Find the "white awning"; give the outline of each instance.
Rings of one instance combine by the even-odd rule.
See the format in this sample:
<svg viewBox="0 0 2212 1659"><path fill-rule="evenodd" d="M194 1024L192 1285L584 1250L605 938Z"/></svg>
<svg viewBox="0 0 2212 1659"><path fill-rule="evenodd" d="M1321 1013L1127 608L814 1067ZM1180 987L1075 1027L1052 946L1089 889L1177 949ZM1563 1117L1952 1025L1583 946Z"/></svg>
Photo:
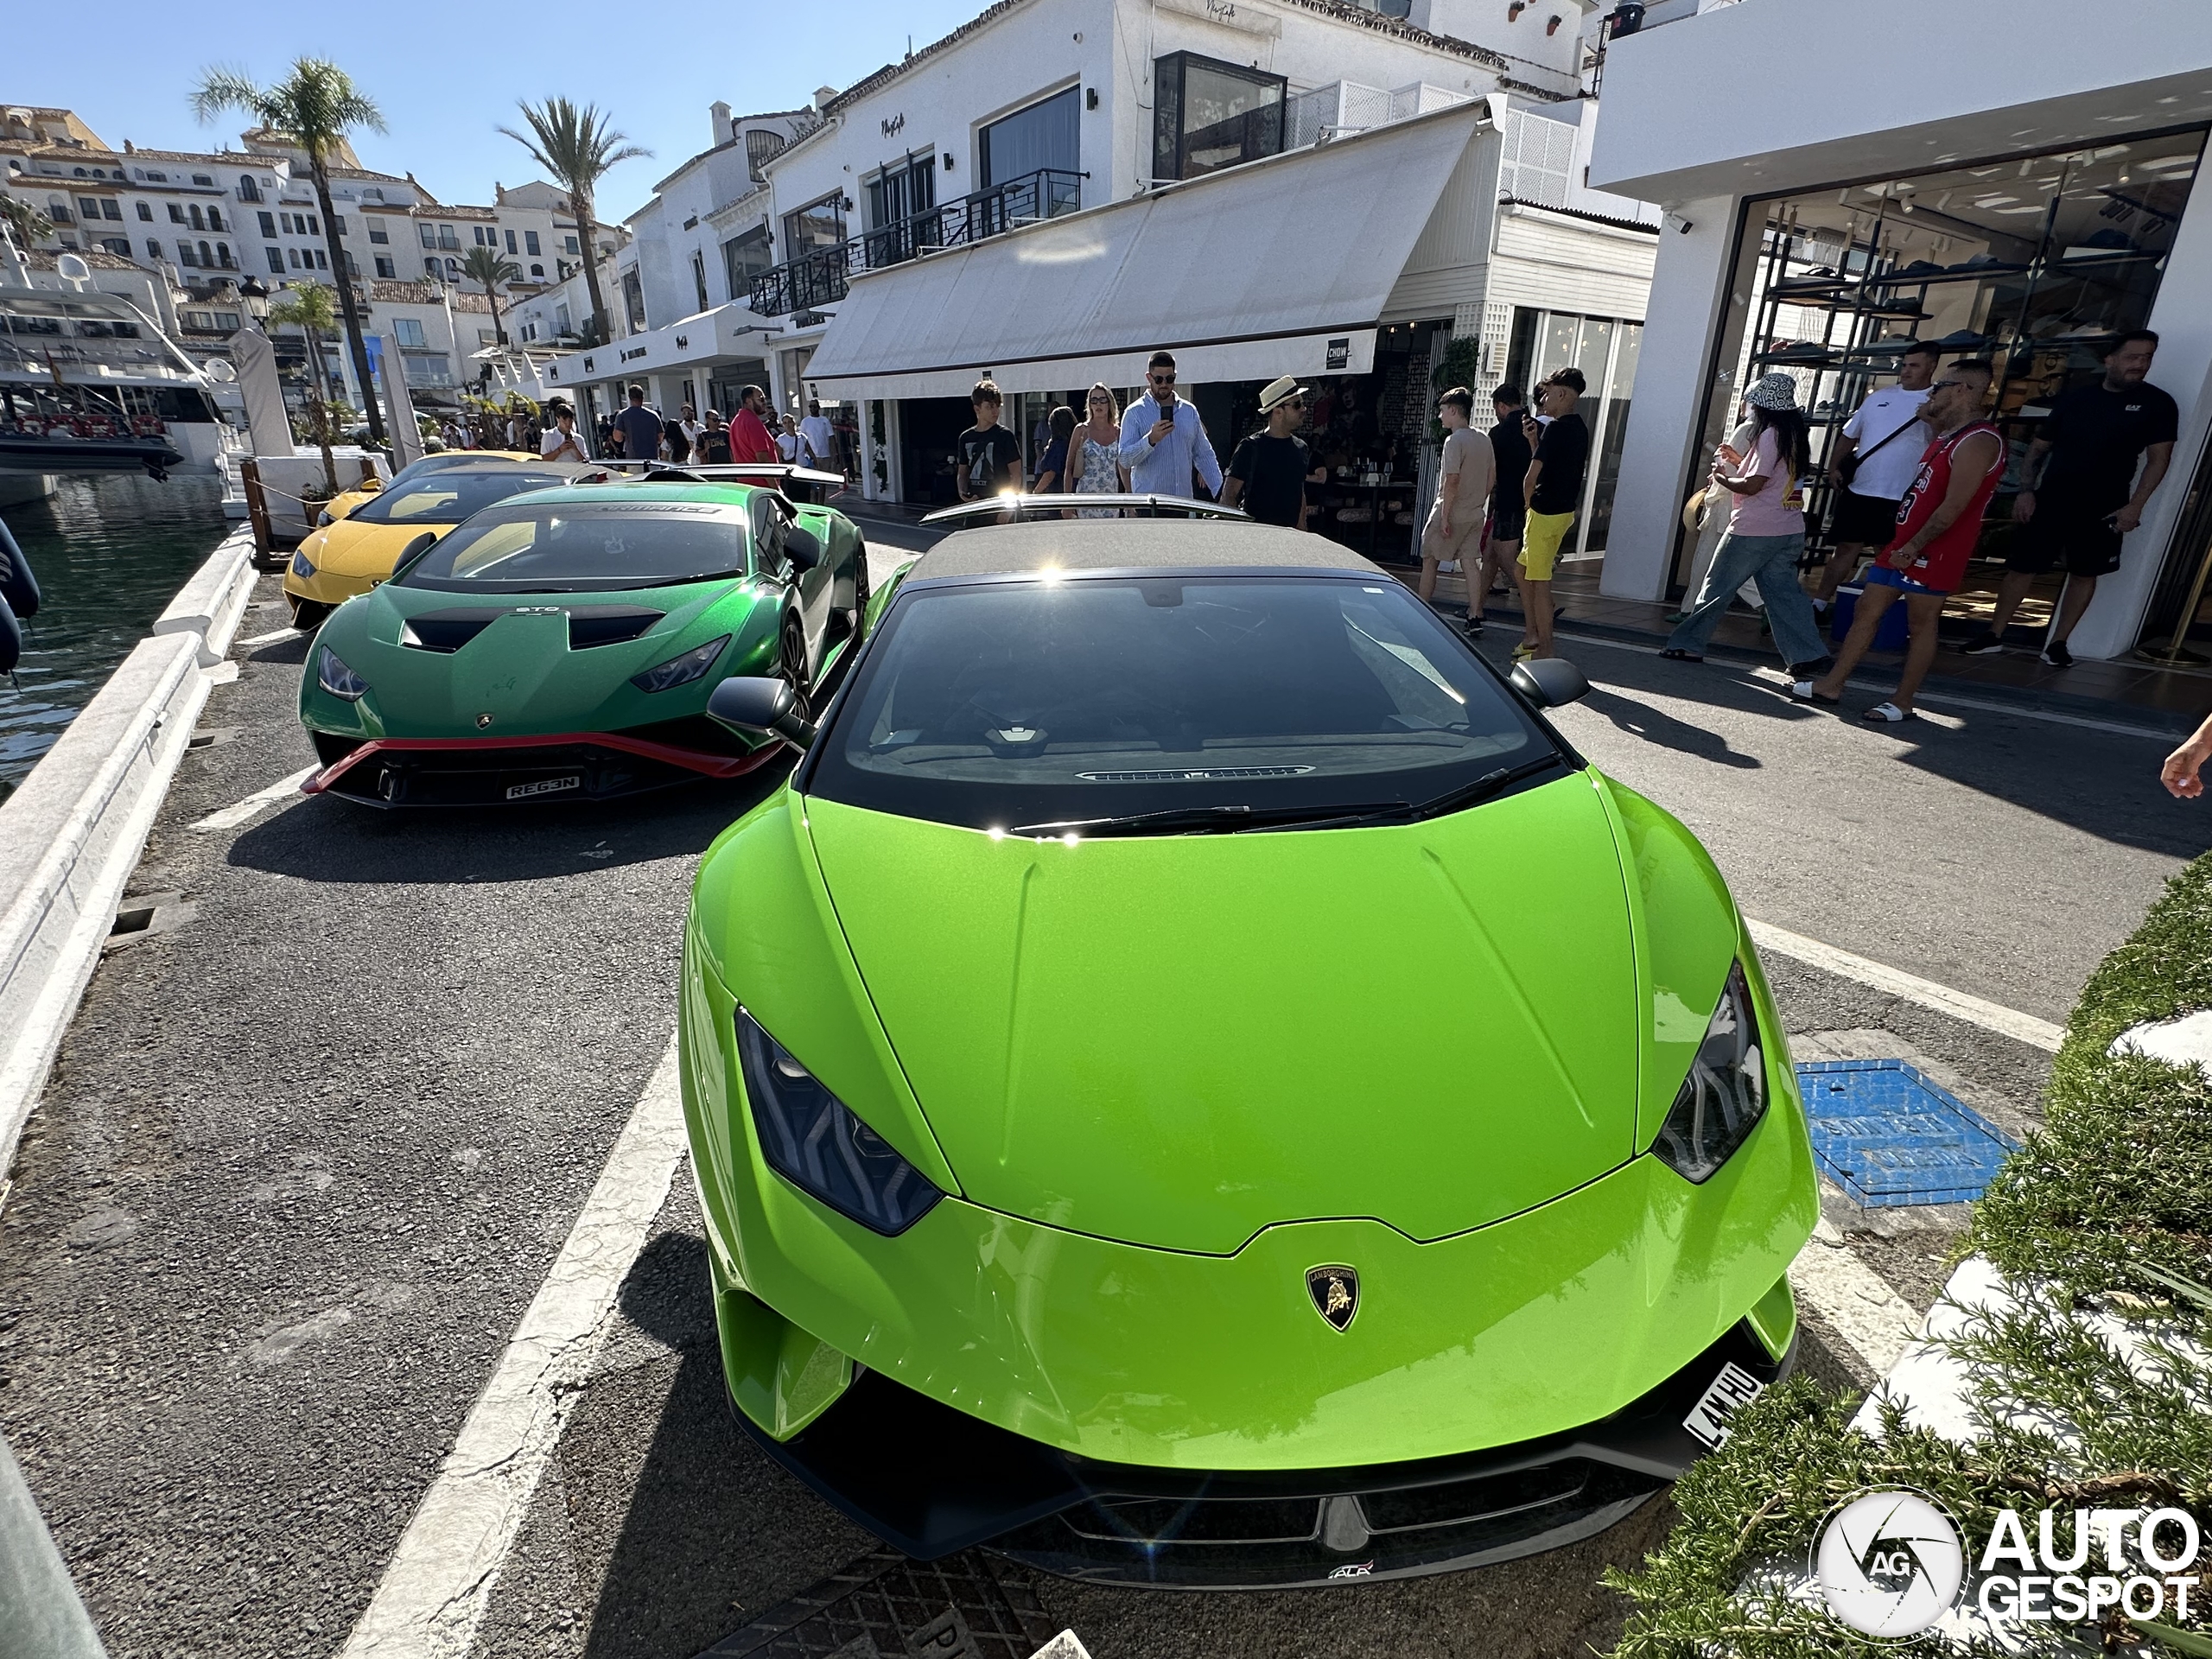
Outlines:
<svg viewBox="0 0 2212 1659"><path fill-rule="evenodd" d="M1009 391L1140 384L1152 351L1170 348L1186 383L1370 371L1382 308L1485 111L1474 103L1129 200L1047 221L854 279L804 378L827 394L849 397L963 397L986 372Z"/></svg>

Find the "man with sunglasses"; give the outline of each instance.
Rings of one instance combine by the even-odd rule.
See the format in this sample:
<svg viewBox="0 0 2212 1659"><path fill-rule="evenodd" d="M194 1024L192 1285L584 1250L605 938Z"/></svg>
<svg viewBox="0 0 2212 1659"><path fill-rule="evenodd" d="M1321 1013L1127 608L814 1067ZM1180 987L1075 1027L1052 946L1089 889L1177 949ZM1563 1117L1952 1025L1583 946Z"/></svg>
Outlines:
<svg viewBox="0 0 2212 1659"><path fill-rule="evenodd" d="M1149 396L1133 400L1122 420L1119 461L1129 472L1133 493L1189 497L1193 493L1193 470L1211 496L1219 496L1223 487L1222 470L1195 406L1176 395L1176 361L1164 349L1152 354L1147 377Z"/></svg>
<svg viewBox="0 0 2212 1659"><path fill-rule="evenodd" d="M1261 394L1258 406L1268 421L1266 429L1245 437L1236 448L1220 493L1224 505L1243 505L1255 520L1303 530L1306 528L1306 484L1324 481L1326 471L1313 466L1307 445L1295 435L1306 418L1307 391L1287 375L1270 383Z"/></svg>

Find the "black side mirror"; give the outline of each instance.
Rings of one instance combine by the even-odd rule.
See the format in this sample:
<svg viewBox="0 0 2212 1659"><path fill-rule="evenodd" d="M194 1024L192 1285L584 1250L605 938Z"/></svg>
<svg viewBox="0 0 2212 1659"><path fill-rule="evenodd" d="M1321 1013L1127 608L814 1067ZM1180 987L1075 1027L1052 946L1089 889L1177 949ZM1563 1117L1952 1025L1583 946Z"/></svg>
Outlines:
<svg viewBox="0 0 2212 1659"><path fill-rule="evenodd" d="M791 683L779 677L739 677L724 679L710 696L706 712L710 718L744 734L778 737L803 750L810 745L817 729L808 719Z"/></svg>
<svg viewBox="0 0 2212 1659"><path fill-rule="evenodd" d="M1578 700L1587 695L1592 688L1583 672L1571 662L1558 658L1540 658L1518 663L1511 671L1510 682L1516 690L1538 708L1556 708Z"/></svg>
<svg viewBox="0 0 2212 1659"><path fill-rule="evenodd" d="M440 537L435 532L426 531L410 540L403 550L394 565L394 574L434 545Z"/></svg>
<svg viewBox="0 0 2212 1659"><path fill-rule="evenodd" d="M824 554L823 544L812 532L798 526L792 526L785 531L784 551L796 571L804 572L815 569L822 563Z"/></svg>

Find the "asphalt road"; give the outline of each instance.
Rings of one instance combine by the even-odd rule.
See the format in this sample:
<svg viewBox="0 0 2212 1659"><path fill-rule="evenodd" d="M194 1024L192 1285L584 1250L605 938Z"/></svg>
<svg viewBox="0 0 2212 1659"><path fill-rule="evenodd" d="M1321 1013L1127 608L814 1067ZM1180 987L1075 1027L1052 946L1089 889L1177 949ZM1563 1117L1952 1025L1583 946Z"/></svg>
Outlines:
<svg viewBox="0 0 2212 1659"><path fill-rule="evenodd" d="M302 798L224 833L188 826L308 763L289 709L304 647L289 639L242 651L240 679L215 691L203 724L238 732L187 760L133 889L181 892L195 911L173 929L115 950L95 977L0 1209L0 1419L114 1655L333 1653L345 1640L667 1043L683 905L697 853L775 780L760 776L626 808L415 819ZM1597 761L1682 816L1710 844L1750 913L2051 1020L2173 868L2212 838L2212 817L2156 791L2157 743L2004 715L1886 734L1795 709L1743 674L1571 644L1599 689L1559 723ZM869 1541L765 1462L726 1418L690 1179L679 1173L496 1590L476 1648L482 1655L688 1656L869 1551ZM1573 1655L1605 1643L1621 1614L1597 1573L1642 1554L1667 1522L1662 1503L1573 1551L1482 1573L1340 1592L1190 1599L1024 1581L1025 1617L1076 1627L1098 1659L1268 1655ZM1779 961L1770 964L1793 1034L1895 1045L2015 1122L2031 1116L2047 1056L1841 979ZM1916 1307L1934 1294L1944 1234L1865 1239L1858 1247ZM1865 1371L1810 1319L1806 1363L1838 1379ZM880 550L913 537L869 525Z"/></svg>

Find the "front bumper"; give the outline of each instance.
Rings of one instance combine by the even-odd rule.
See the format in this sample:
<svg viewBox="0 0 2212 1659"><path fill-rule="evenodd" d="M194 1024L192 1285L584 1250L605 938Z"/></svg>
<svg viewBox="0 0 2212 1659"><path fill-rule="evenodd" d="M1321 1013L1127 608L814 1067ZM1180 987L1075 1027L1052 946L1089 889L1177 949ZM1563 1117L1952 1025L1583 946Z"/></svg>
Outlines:
<svg viewBox="0 0 2212 1659"><path fill-rule="evenodd" d="M711 753L620 733L600 732L477 739L380 738L362 741L332 759L302 784L302 793L331 793L375 806L476 806L567 800L600 801L641 793L703 777L726 779L742 775L766 763L785 746L773 742L744 753Z"/></svg>
<svg viewBox="0 0 2212 1659"><path fill-rule="evenodd" d="M1707 1390L1731 1364L1767 1387L1795 1370L1796 1337L1777 1359L1744 1322L1624 1409L1579 1430L1460 1455L1368 1466L1281 1471L1168 1470L1080 1459L981 1421L872 1372L861 1374L829 1410L791 1440L779 1441L732 1407L764 1450L832 1504L909 1555L929 1560L980 1543L1043 1571L1096 1582L1163 1589L1281 1589L1421 1576L1495 1563L1560 1548L1602 1531L1640 1508L1708 1448L1683 1426Z"/></svg>

